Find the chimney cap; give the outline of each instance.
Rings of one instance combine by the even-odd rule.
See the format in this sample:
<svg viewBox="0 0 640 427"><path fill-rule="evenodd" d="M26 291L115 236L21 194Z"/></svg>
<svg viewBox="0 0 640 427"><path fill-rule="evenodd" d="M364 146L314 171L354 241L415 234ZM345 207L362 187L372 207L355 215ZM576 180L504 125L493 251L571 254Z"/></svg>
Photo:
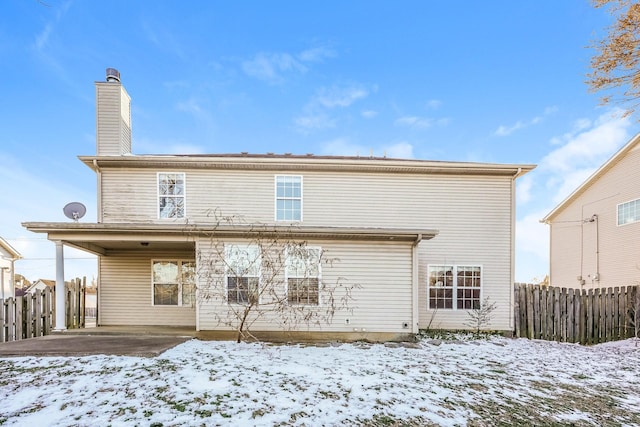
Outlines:
<svg viewBox="0 0 640 427"><path fill-rule="evenodd" d="M120 73L117 69L113 68L107 68L106 71L106 81L109 82L120 82Z"/></svg>

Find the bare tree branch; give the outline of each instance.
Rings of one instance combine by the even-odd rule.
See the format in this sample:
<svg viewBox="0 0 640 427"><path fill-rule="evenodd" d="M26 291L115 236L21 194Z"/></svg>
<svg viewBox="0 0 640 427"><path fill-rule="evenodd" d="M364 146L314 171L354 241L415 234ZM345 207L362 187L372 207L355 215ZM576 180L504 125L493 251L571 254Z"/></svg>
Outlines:
<svg viewBox="0 0 640 427"><path fill-rule="evenodd" d="M198 278L197 283L198 304L215 307L210 313L218 324L236 332L237 342L256 338L253 333L258 322L262 320L278 325L282 332L308 330L330 324L336 313L344 310L352 312L353 293L360 285L349 282L346 278L340 277L331 282L322 277L321 272L323 268L329 269L340 260L328 256L327 252L301 241L290 238L291 230L260 224L246 224L243 219L232 216L224 216L219 210L210 212L215 226L208 236L208 247L197 249ZM249 228L241 243L222 242L217 235L222 228L242 225Z"/></svg>
<svg viewBox="0 0 640 427"><path fill-rule="evenodd" d="M593 0L595 8L608 7L610 12L615 18L615 23L608 28L608 35L602 40L596 41L590 47L596 50L596 54L591 58L591 66L592 72L587 74L587 82L592 92L602 92L601 103L619 105L625 109L625 116L634 113L640 102L640 4L630 0Z"/></svg>

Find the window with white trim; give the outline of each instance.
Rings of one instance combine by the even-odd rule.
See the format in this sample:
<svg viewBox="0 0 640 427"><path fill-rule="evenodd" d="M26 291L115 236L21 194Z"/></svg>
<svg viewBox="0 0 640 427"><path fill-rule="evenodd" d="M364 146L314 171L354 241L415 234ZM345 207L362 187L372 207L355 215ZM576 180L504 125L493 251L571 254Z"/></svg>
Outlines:
<svg viewBox="0 0 640 427"><path fill-rule="evenodd" d="M195 302L195 261L189 260L152 260L152 281L153 305L193 306Z"/></svg>
<svg viewBox="0 0 640 427"><path fill-rule="evenodd" d="M230 244L225 246L226 294L228 303L245 304L252 304L259 303L259 286L260 278L261 256L259 247L254 245L236 245Z"/></svg>
<svg viewBox="0 0 640 427"><path fill-rule="evenodd" d="M275 178L276 193L275 208L276 221L302 221L302 176L282 175L277 175Z"/></svg>
<svg viewBox="0 0 640 427"><path fill-rule="evenodd" d="M296 246L292 245L286 248L286 270L287 300L290 305L319 305L319 292L321 269L321 249L316 247Z"/></svg>
<svg viewBox="0 0 640 427"><path fill-rule="evenodd" d="M428 309L479 309L481 302L482 270L482 266L456 265L430 265L428 268Z"/></svg>
<svg viewBox="0 0 640 427"><path fill-rule="evenodd" d="M162 219L169 218L185 218L185 173L158 173L158 217Z"/></svg>
<svg viewBox="0 0 640 427"><path fill-rule="evenodd" d="M623 225L631 223L640 221L640 199L636 199L625 203L618 204L617 209L617 225Z"/></svg>

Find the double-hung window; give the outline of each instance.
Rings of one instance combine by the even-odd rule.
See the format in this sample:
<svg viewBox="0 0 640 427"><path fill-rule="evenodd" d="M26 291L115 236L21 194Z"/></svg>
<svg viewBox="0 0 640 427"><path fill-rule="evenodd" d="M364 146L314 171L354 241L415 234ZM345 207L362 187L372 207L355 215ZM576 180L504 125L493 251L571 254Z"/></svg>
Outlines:
<svg viewBox="0 0 640 427"><path fill-rule="evenodd" d="M158 217L162 219L185 218L185 173L158 173Z"/></svg>
<svg viewBox="0 0 640 427"><path fill-rule="evenodd" d="M261 256L259 247L254 245L231 245L225 245L226 291L228 303L243 304L255 304L259 303L259 288L261 261Z"/></svg>
<svg viewBox="0 0 640 427"><path fill-rule="evenodd" d="M192 306L195 302L195 262L191 260L152 260L152 277L153 305Z"/></svg>
<svg viewBox="0 0 640 427"><path fill-rule="evenodd" d="M302 221L302 176L282 175L277 175L275 179L276 192L275 209L276 221Z"/></svg>
<svg viewBox="0 0 640 427"><path fill-rule="evenodd" d="M292 305L319 305L319 292L321 268L320 260L321 258L321 249L293 245L286 248L286 267L287 299L288 303Z"/></svg>
<svg viewBox="0 0 640 427"><path fill-rule="evenodd" d="M640 199L636 199L625 203L619 204L617 207L617 222L618 226L626 224L640 221Z"/></svg>
<svg viewBox="0 0 640 427"><path fill-rule="evenodd" d="M482 267L471 265L430 265L428 268L428 309L479 309L481 302Z"/></svg>

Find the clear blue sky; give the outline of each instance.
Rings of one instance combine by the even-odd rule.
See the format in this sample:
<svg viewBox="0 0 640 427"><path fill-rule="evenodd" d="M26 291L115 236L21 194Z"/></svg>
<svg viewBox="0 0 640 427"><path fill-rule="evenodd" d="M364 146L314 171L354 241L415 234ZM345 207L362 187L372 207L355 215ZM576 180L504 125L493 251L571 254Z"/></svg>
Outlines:
<svg viewBox="0 0 640 427"><path fill-rule="evenodd" d="M61 208L72 200L88 205L87 221L95 221L95 176L76 156L95 154L95 81L103 81L106 67L116 67L132 100L133 150L134 154L251 152L260 153L370 154L422 159L539 164L538 168L518 182L516 280L525 282L548 273L548 229L537 222L639 130L634 120L616 118L612 109L600 107L598 95L589 93L585 81L592 51L586 46L603 34L612 17L604 10L595 10L587 0L477 1L187 1L4 0L0 5L0 179L0 234L26 258L17 263L17 271L31 280L55 277L54 245L20 227L22 221L66 221ZM67 251L66 276L95 275L95 262L81 252Z"/></svg>

